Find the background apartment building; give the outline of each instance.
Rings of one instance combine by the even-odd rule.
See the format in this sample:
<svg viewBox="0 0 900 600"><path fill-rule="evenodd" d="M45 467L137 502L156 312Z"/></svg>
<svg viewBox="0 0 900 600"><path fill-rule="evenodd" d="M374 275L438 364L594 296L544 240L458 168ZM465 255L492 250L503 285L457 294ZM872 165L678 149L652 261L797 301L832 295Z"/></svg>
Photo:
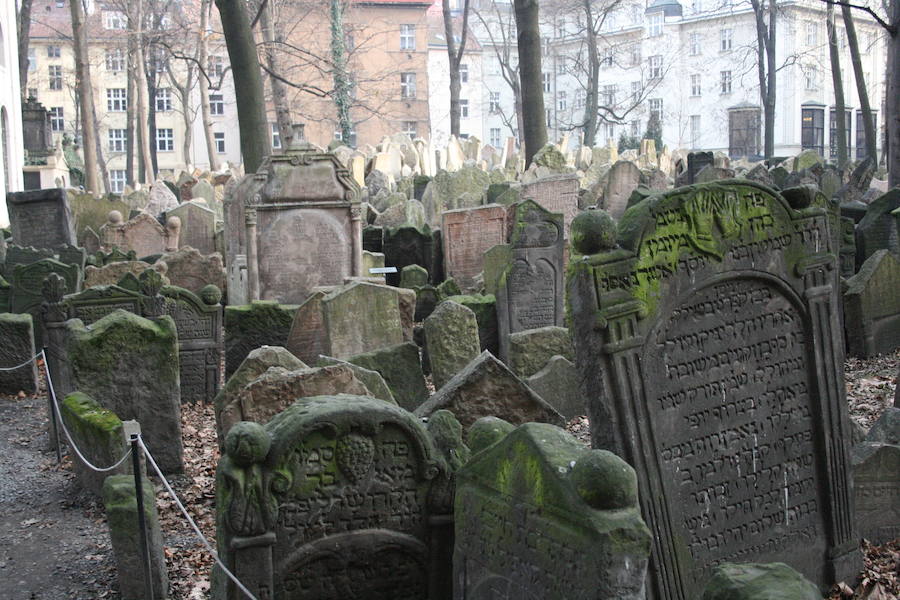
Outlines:
<svg viewBox="0 0 900 600"><path fill-rule="evenodd" d="M6 192L23 190L24 145L23 140L18 63L16 20L16 6L14 2L1 2L0 7L0 81L5 82L0 87L0 169L2 173L0 180L0 197L5 198ZM8 216L5 202L0 202L0 227L8 226Z"/></svg>
<svg viewBox="0 0 900 600"><path fill-rule="evenodd" d="M660 118L663 142L670 147L723 151L733 156L762 155L762 115L756 66L756 35L754 15L749 1L692 0L690 7L673 0L642 2L593 3L600 68L597 86L600 118L595 145L624 136L641 137L653 112ZM776 45L777 82L776 93L775 154L788 155L810 147L827 156L833 155L834 103L825 21L825 4L818 0L780 1ZM589 89L588 28L582 4L559 0L542 3L543 79L548 136L553 140L568 132L574 144L582 130ZM510 0L475 0L470 25L480 45L482 69L481 123L461 133L482 134L484 141L492 144L517 133L515 95L509 83L509 69L516 70L515 25ZM854 12L870 102L877 118L884 101L886 49L881 28L859 11ZM839 15L837 21L845 101L850 125L848 133L851 158L861 158L865 153L859 101L843 25ZM434 88L441 88L443 82L433 81Z"/></svg>

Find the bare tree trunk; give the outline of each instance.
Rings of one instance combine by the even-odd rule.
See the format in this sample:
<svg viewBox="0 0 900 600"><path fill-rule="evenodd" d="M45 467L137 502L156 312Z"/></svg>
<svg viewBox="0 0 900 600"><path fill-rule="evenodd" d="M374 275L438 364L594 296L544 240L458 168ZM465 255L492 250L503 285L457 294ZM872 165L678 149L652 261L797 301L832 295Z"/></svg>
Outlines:
<svg viewBox="0 0 900 600"><path fill-rule="evenodd" d="M541 61L542 44L541 43L538 0L514 0L515 17L517 29L517 47L519 59L519 70L522 95L522 107L524 127L525 165L530 164L534 156L547 142L547 132L543 93Z"/></svg>
<svg viewBox="0 0 900 600"><path fill-rule="evenodd" d="M274 9L273 2L269 1L260 14L261 31L265 42L265 58L269 73L268 79L272 93L272 99L275 110L276 122L281 140L285 147L290 144L293 134L292 127L293 121L287 97L287 89L283 82L273 74L282 74L281 60L277 53L277 44L283 41L281 34L274 28Z"/></svg>
<svg viewBox="0 0 900 600"><path fill-rule="evenodd" d="M96 137L98 170L99 169L101 180L105 190L111 190L108 170L107 165L102 149L102 141L100 135L100 127L99 123L95 118L94 129Z"/></svg>
<svg viewBox="0 0 900 600"><path fill-rule="evenodd" d="M97 159L98 151L95 125L96 121L86 33L84 26L84 15L81 1L70 1L73 37L73 48L77 83L82 107L81 114L82 136L82 145L84 157L84 181L86 190L101 195L103 191L99 177Z"/></svg>
<svg viewBox="0 0 900 600"><path fill-rule="evenodd" d="M209 73L203 72L199 76L201 103L201 117L205 142L209 161L210 171L216 171L218 167L216 157L210 106L209 89ZM198 36L199 55L198 59L201 69L208 69L208 46L207 31L211 7L211 0L201 0L200 17L200 29Z"/></svg>
<svg viewBox="0 0 900 600"><path fill-rule="evenodd" d="M764 121L764 150L766 159L774 156L775 119L776 113L776 76L777 72L776 59L776 44L777 0L769 0L769 13L768 36L766 40L767 70L767 82Z"/></svg>
<svg viewBox="0 0 900 600"><path fill-rule="evenodd" d="M238 0L216 0L233 74L239 122L241 143L245 173L251 173L256 171L268 151L268 136L266 131L265 102L259 64L253 35L243 1Z"/></svg>
<svg viewBox="0 0 900 600"><path fill-rule="evenodd" d="M126 108L126 183L134 188L135 182L135 170L134 157L136 145L135 116L135 111L134 104L131 100L135 97L135 81L132 69L128 69L126 74L127 82L127 89L126 96L128 100ZM132 36L129 36L128 47L128 54L132 54L133 42Z"/></svg>
<svg viewBox="0 0 900 600"><path fill-rule="evenodd" d="M134 53L131 57L131 69L135 76L136 99L128 98L128 102L136 101L136 109L135 114L138 143L138 155L143 172L141 177L144 183L150 183L155 180L155 173L150 151L150 144L154 141L150 140L146 73L144 56L143 9L143 0L132 0L129 4L129 8L133 11L129 16L129 26L135 40Z"/></svg>
<svg viewBox="0 0 900 600"><path fill-rule="evenodd" d="M592 0L583 0L587 37L588 63L588 80L586 86L586 91L584 121L584 139L583 144L591 148L595 143L598 125L598 109L599 103L598 92L600 63L597 45L597 33L593 25Z"/></svg>
<svg viewBox="0 0 900 600"><path fill-rule="evenodd" d="M344 144L349 145L352 134L352 122L350 118L350 109L351 101L344 42L343 7L340 0L331 0L331 12L330 19L334 90L334 100L337 111L338 125L341 132L341 139Z"/></svg>
<svg viewBox="0 0 900 600"><path fill-rule="evenodd" d="M452 16L449 0L442 0L442 8L445 37L448 57L450 84L450 108L451 134L459 137L461 113L460 100L461 86L460 67L465 48L467 36L469 10L470 6L469 0L465 0L463 11L463 20L459 46L457 49L453 28Z"/></svg>
<svg viewBox="0 0 900 600"><path fill-rule="evenodd" d="M24 101L27 97L28 63L29 65L28 52L30 41L30 31L32 0L21 0L21 5L18 14L18 22L17 26L18 40L18 61L19 75L22 97Z"/></svg>
<svg viewBox="0 0 900 600"><path fill-rule="evenodd" d="M859 51L858 39L856 34L854 22L850 7L842 4L841 8L853 67L864 127L867 156L872 158L874 164L877 164L877 134L875 130L873 117Z"/></svg>
<svg viewBox="0 0 900 600"><path fill-rule="evenodd" d="M885 122L888 133L888 145L889 157L887 164L889 179L888 185L892 187L900 185L900 0L890 0L890 23L894 30L889 33L887 44L888 63L887 78L887 106Z"/></svg>
<svg viewBox="0 0 900 600"><path fill-rule="evenodd" d="M837 124L837 159L839 168L843 169L847 166L848 154L846 129L849 124L845 122L846 113L839 55L836 32L834 22L834 4L828 4L826 25L827 29L833 83L835 99Z"/></svg>

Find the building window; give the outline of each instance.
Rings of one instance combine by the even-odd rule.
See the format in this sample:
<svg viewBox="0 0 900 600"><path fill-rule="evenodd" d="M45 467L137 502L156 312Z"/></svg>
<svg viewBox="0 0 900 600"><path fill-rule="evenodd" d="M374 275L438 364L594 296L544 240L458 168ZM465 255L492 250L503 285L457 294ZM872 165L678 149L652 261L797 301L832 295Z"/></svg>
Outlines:
<svg viewBox="0 0 900 600"><path fill-rule="evenodd" d="M62 90L62 67L58 65L52 65L48 67L49 89L52 90Z"/></svg>
<svg viewBox="0 0 900 600"><path fill-rule="evenodd" d="M28 88L27 93L27 97L37 99L38 95L38 91L37 88Z"/></svg>
<svg viewBox="0 0 900 600"><path fill-rule="evenodd" d="M173 129L160 128L156 130L156 144L158 152L167 152L174 151L174 134ZM218 137L215 137L217 150L218 152ZM224 141L224 133L223 136Z"/></svg>
<svg viewBox="0 0 900 600"><path fill-rule="evenodd" d="M51 107L49 110L51 129L53 131L63 131L65 127L64 120L64 111L63 107Z"/></svg>
<svg viewBox="0 0 900 600"><path fill-rule="evenodd" d="M500 110L500 92L489 92L489 112L493 114L494 113L498 113Z"/></svg>
<svg viewBox="0 0 900 600"><path fill-rule="evenodd" d="M605 136L607 140L616 140L615 131L615 124L608 122L604 124Z"/></svg>
<svg viewBox="0 0 900 600"><path fill-rule="evenodd" d="M629 49L629 53L630 61L631 66L639 66L641 62L641 48L639 44L632 44Z"/></svg>
<svg viewBox="0 0 900 600"><path fill-rule="evenodd" d="M225 141L225 132L214 132L214 141L216 153L220 154L224 154L226 152Z"/></svg>
<svg viewBox="0 0 900 600"><path fill-rule="evenodd" d="M557 59L557 74L562 75L566 73L567 69L567 60L565 56L558 56Z"/></svg>
<svg viewBox="0 0 900 600"><path fill-rule="evenodd" d="M127 147L127 129L108 129L108 151L114 153L125 152Z"/></svg>
<svg viewBox="0 0 900 600"><path fill-rule="evenodd" d="M222 57L217 55L210 55L208 58L207 71L209 78L221 78L224 73L224 61Z"/></svg>
<svg viewBox="0 0 900 600"><path fill-rule="evenodd" d="M565 91L559 91L557 97L558 95L558 110L562 111L566 110L567 106L567 100Z"/></svg>
<svg viewBox="0 0 900 600"><path fill-rule="evenodd" d="M838 28L837 31L838 44L840 49L843 50L846 48L847 39L846 41L846 32L844 28Z"/></svg>
<svg viewBox="0 0 900 600"><path fill-rule="evenodd" d="M692 11L695 15L696 14L703 12L703 4L702 0L693 0L692 5Z"/></svg>
<svg viewBox="0 0 900 600"><path fill-rule="evenodd" d="M720 52L726 52L732 50L733 38L733 29L728 28L720 30Z"/></svg>
<svg viewBox="0 0 900 600"><path fill-rule="evenodd" d="M469 117L469 104L467 99L459 99L460 110L460 114L461 118L465 118Z"/></svg>
<svg viewBox="0 0 900 600"><path fill-rule="evenodd" d="M490 145L496 148L499 148L501 144L501 128L491 128L489 133L490 137Z"/></svg>
<svg viewBox="0 0 900 600"><path fill-rule="evenodd" d="M47 58L59 58L61 55L61 50L60 46L52 45L46 46L47 52Z"/></svg>
<svg viewBox="0 0 900 600"><path fill-rule="evenodd" d="M693 74L690 76L691 92L691 96L696 97L700 97L702 92L701 83L701 74Z"/></svg>
<svg viewBox="0 0 900 600"><path fill-rule="evenodd" d="M586 99L586 91L582 89L578 89L575 93L575 109L582 109L585 107Z"/></svg>
<svg viewBox="0 0 900 600"><path fill-rule="evenodd" d="M820 108L803 108L801 111L801 145L803 150L810 149L817 151L822 156L824 149L824 109Z"/></svg>
<svg viewBox="0 0 900 600"><path fill-rule="evenodd" d="M127 27L127 19L125 13L118 11L104 11L103 14L104 24L104 28L108 30L125 30Z"/></svg>
<svg viewBox="0 0 900 600"><path fill-rule="evenodd" d="M803 68L805 81L805 89L808 91L814 91L818 89L818 68L814 65L808 65Z"/></svg>
<svg viewBox="0 0 900 600"><path fill-rule="evenodd" d="M459 65L459 69L460 81L462 83L468 83L468 77L469 73L467 64L464 63Z"/></svg>
<svg viewBox="0 0 900 600"><path fill-rule="evenodd" d="M838 119L839 113L832 107L829 117L830 121L829 152L831 158L837 157L837 141ZM846 143L846 147L848 154L848 159L851 148L851 127L852 111L846 109L844 123L845 127Z"/></svg>
<svg viewBox="0 0 900 600"><path fill-rule="evenodd" d="M601 57L600 58L600 64L601 68L612 68L614 60L613 52L612 48L605 48Z"/></svg>
<svg viewBox="0 0 900 600"><path fill-rule="evenodd" d="M555 17L555 34L557 38L561 38L565 37L566 29L566 22L565 17Z"/></svg>
<svg viewBox="0 0 900 600"><path fill-rule="evenodd" d="M602 104L606 107L611 107L615 106L616 101L617 85L612 84L610 85L604 85L601 91Z"/></svg>
<svg viewBox="0 0 900 600"><path fill-rule="evenodd" d="M546 112L546 126L551 128L552 124L552 114L550 109L546 109L545 114Z"/></svg>
<svg viewBox="0 0 900 600"><path fill-rule="evenodd" d="M109 171L110 187L110 191L113 193L122 193L126 184L126 170L116 170L114 169Z"/></svg>
<svg viewBox="0 0 900 600"><path fill-rule="evenodd" d="M813 21L807 21L805 26L806 28L806 46L816 46L818 43L818 24Z"/></svg>
<svg viewBox="0 0 900 600"><path fill-rule="evenodd" d="M699 147L700 127L701 115L690 115L690 144L692 149L696 149Z"/></svg>
<svg viewBox="0 0 900 600"><path fill-rule="evenodd" d="M721 94L730 94L732 91L732 73L729 69L729 71L720 71L720 88Z"/></svg>
<svg viewBox="0 0 900 600"><path fill-rule="evenodd" d="M649 109L651 118L655 116L658 121L662 124L662 118L663 100L660 98L649 99Z"/></svg>
<svg viewBox="0 0 900 600"><path fill-rule="evenodd" d="M863 122L863 113L861 110L857 110L856 115L856 156L857 160L861 160L867 157L867 150L865 142L865 128ZM878 131L877 122L877 113L872 111L873 130Z"/></svg>
<svg viewBox="0 0 900 600"><path fill-rule="evenodd" d="M404 121L402 129L403 133L411 138L415 138L417 135L417 121Z"/></svg>
<svg viewBox="0 0 900 600"><path fill-rule="evenodd" d="M637 102L641 96L643 91L643 87L641 81L632 81L631 84L631 94L632 102Z"/></svg>
<svg viewBox="0 0 900 600"><path fill-rule="evenodd" d="M36 54L36 50L34 47L30 47L27 54L28 62L28 72L34 72L37 67Z"/></svg>
<svg viewBox="0 0 900 600"><path fill-rule="evenodd" d="M648 16L648 32L651 37L662 35L663 31L664 16L663 12L654 12Z"/></svg>
<svg viewBox="0 0 900 600"><path fill-rule="evenodd" d="M636 119L630 122L630 137L636 137L641 134L640 129L640 121Z"/></svg>
<svg viewBox="0 0 900 600"><path fill-rule="evenodd" d="M400 50L415 50L415 24L400 24Z"/></svg>
<svg viewBox="0 0 900 600"><path fill-rule="evenodd" d="M172 110L172 97L170 88L157 88L155 96L155 107L157 112L168 112Z"/></svg>
<svg viewBox="0 0 900 600"><path fill-rule="evenodd" d="M662 56L660 55L649 56L649 75L650 79L658 79L662 77Z"/></svg>
<svg viewBox="0 0 900 600"><path fill-rule="evenodd" d="M401 98L408 99L416 98L416 78L415 73L407 72L403 73L400 73Z"/></svg>
<svg viewBox="0 0 900 600"><path fill-rule="evenodd" d="M278 127L277 123L273 123L270 125L271 129L271 143L273 149L278 149L282 148L282 144L279 127Z"/></svg>
<svg viewBox="0 0 900 600"><path fill-rule="evenodd" d="M350 140L345 142L344 142L347 146L352 147L356 147L356 134L355 130L351 129L350 134ZM334 131L334 139L336 140L343 141L342 131L339 129Z"/></svg>
<svg viewBox="0 0 900 600"><path fill-rule="evenodd" d="M548 94L551 90L551 79L549 73L542 73L542 79L543 91Z"/></svg>
<svg viewBox="0 0 900 600"><path fill-rule="evenodd" d="M210 114L219 116L224 115L224 102L222 94L210 94L209 98L210 106Z"/></svg>
<svg viewBox="0 0 900 600"><path fill-rule="evenodd" d="M125 57L122 48L116 48L115 50L106 50L105 58L106 70L113 72L121 72L125 70Z"/></svg>
<svg viewBox="0 0 900 600"><path fill-rule="evenodd" d="M760 155L760 109L756 108L729 110L729 155L734 158Z"/></svg>
<svg viewBox="0 0 900 600"><path fill-rule="evenodd" d="M107 112L124 112L127 108L127 102L126 89L122 88L114 88L110 89L107 89Z"/></svg>
<svg viewBox="0 0 900 600"><path fill-rule="evenodd" d="M700 33L690 33L690 56L699 56L701 53L701 37Z"/></svg>

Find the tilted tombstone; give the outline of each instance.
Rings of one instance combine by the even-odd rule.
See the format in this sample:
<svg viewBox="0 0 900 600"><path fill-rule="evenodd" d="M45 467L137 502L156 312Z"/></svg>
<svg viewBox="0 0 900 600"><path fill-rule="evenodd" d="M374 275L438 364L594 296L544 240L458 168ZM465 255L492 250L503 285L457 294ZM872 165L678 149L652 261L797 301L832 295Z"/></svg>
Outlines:
<svg viewBox="0 0 900 600"><path fill-rule="evenodd" d="M878 250L865 261L857 274L847 280L847 288L843 297L844 318L848 351L851 356L860 357L869 357L879 354L889 354L900 345L900 262L900 258L886 250Z"/></svg>
<svg viewBox="0 0 900 600"><path fill-rule="evenodd" d="M856 574L859 566L849 476L849 421L844 393L838 291L835 284L836 250L830 247L826 215L818 208L795 210L769 189L750 182L696 185L656 196L632 208L619 227L617 244L576 244L575 251L596 253L576 260L567 282L578 369L590 416L592 444L623 456L638 472L643 517L656 529L651 569L652 597L678 600L697 597L715 565L725 561L786 562L823 587Z"/></svg>
<svg viewBox="0 0 900 600"><path fill-rule="evenodd" d="M510 261L497 287L497 309L501 359L508 362L509 335L520 331L548 326L561 326L563 322L563 257L564 249L563 226L563 215L549 212L533 201L525 201L514 205L514 222L510 239L511 253Z"/></svg>
<svg viewBox="0 0 900 600"><path fill-rule="evenodd" d="M74 389L87 394L121 418L137 420L141 423L143 438L163 472L176 473L182 470L182 447L177 350L177 335L174 321L168 316L148 320L124 310L117 310L89 326L76 319L67 321L66 352Z"/></svg>
<svg viewBox="0 0 900 600"><path fill-rule="evenodd" d="M473 286L475 276L483 270L483 253L495 245L506 243L506 207L499 205L487 205L480 207L445 211L442 216L442 230L446 273L448 277L453 277L464 290Z"/></svg>
<svg viewBox="0 0 900 600"><path fill-rule="evenodd" d="M603 194L603 208L609 212L617 220L625 211L630 196L640 183L641 179L641 173L637 166L629 161L619 160L613 165L608 174Z"/></svg>
<svg viewBox="0 0 900 600"><path fill-rule="evenodd" d="M325 343L326 355L341 359L345 359L355 355L402 343L403 338L397 290L388 286L359 282L352 282L333 291L322 298L321 302L326 338Z"/></svg>
<svg viewBox="0 0 900 600"><path fill-rule="evenodd" d="M715 164L714 156L713 152L690 152L688 155L687 183L691 184L695 183L697 176L702 169L707 166L714 166Z"/></svg>
<svg viewBox="0 0 900 600"><path fill-rule="evenodd" d="M244 226L244 248L237 248L234 254L246 256L248 300L272 300L282 303L300 304L317 286L342 284L346 277L362 276L362 225L358 186L348 171L333 154L320 153L296 136L285 154L266 157L258 171L234 189L237 197L230 201L240 203L240 208L232 206L228 212L241 221L227 227L225 234L235 226Z"/></svg>
<svg viewBox="0 0 900 600"><path fill-rule="evenodd" d="M16 244L23 246L33 246L39 248L53 248L61 244L75 245L76 241L73 215L66 201L66 191L61 188L54 188L21 192L8 193L6 199L12 236Z"/></svg>
<svg viewBox="0 0 900 600"><path fill-rule="evenodd" d="M590 450L564 430L544 423L528 423L519 427L483 451L477 453L456 473L454 561L454 600L516 599L521 600L644 600L651 535L639 513L635 472L622 459L604 450Z"/></svg>
<svg viewBox="0 0 900 600"><path fill-rule="evenodd" d="M532 200L551 213L562 213L564 226L564 238L568 239L569 226L578 212L579 179L576 174L545 177L531 183L522 184L519 196L521 200Z"/></svg>
<svg viewBox="0 0 900 600"><path fill-rule="evenodd" d="M900 188L894 188L873 201L868 207L864 217L859 222L856 229L857 260L857 268L860 268L863 262L876 251L880 249L887 249L900 257L900 220L893 212L900 208Z"/></svg>
<svg viewBox="0 0 900 600"><path fill-rule="evenodd" d="M7 394L16 394L21 391L31 394L38 390L38 376L32 317L27 314L0 313L0 370L0 393Z"/></svg>
<svg viewBox="0 0 900 600"><path fill-rule="evenodd" d="M855 515L860 537L866 539L875 544L883 544L900 537L900 444L898 422L900 418L900 408L889 407L872 427L864 442L856 445L853 450L853 475L855 506Z"/></svg>
<svg viewBox="0 0 900 600"><path fill-rule="evenodd" d="M257 598L306 598L320 600L377 599L435 600L449 598L450 576L451 497L447 467L425 428L412 414L381 400L361 396L341 395L306 398L287 408L264 426L245 422L234 425L225 440L225 452L217 469L217 538L220 558ZM222 599L238 592L229 581Z"/></svg>
<svg viewBox="0 0 900 600"><path fill-rule="evenodd" d="M306 300L296 311L285 346L287 350L307 364L314 364L319 355L326 355L327 339L323 312L321 300L327 295L324 291L317 291L312 294Z"/></svg>
<svg viewBox="0 0 900 600"><path fill-rule="evenodd" d="M196 249L203 255L207 255L216 251L215 238L216 213L204 203L191 201L184 203L173 209L167 211L167 217L176 216L181 220L181 228L179 238L179 246L189 246Z"/></svg>

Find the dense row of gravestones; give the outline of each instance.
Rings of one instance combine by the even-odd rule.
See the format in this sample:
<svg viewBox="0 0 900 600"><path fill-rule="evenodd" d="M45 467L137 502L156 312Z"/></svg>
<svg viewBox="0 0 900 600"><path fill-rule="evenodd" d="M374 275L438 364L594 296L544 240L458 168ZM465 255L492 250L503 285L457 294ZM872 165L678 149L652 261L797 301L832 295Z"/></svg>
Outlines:
<svg viewBox="0 0 900 600"><path fill-rule="evenodd" d="M74 247L63 195L15 197L13 239L26 235L30 202L41 219L63 224L34 243L47 250L6 249L6 264L30 252L36 260L15 265L7 298L26 317L0 318L10 364L43 345L66 413L98 455L113 458L121 442L121 418L140 420L148 446L166 473L181 470L180 401L215 401L222 458L217 471L218 545L224 562L259 598L290 598L695 598L731 563L786 563L821 589L859 572L859 530L875 542L897 537L897 412L890 410L855 448L843 390L844 320L852 320L846 343L862 356L895 348L897 336L897 189L872 202L863 215L831 200L811 185L777 191L746 180L721 181L631 197L617 222L600 210L578 211L572 177L553 177L521 187L489 190L496 202L475 206L427 205L424 214L434 223L365 230L358 188L334 157L299 145L234 186L224 205L228 299L253 302L224 308L215 286L192 291L166 284L159 269L130 270L108 285L83 288L86 251ZM559 428L568 416L590 416L592 451ZM403 266L392 288L363 267L373 261ZM136 255L115 251L94 256L95 264L133 261ZM235 587L217 572L215 596L239 598ZM428 397L423 372L430 372L438 391ZM34 370L10 385L35 384Z"/></svg>

